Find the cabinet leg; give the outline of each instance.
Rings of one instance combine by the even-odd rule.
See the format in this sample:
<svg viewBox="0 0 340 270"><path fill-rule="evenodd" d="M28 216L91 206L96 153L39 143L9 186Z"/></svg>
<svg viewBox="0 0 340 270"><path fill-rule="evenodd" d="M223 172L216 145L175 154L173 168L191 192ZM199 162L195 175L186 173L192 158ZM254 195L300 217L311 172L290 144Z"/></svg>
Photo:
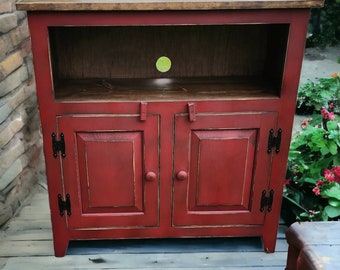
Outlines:
<svg viewBox="0 0 340 270"><path fill-rule="evenodd" d="M67 247L68 249L69 239L66 237L62 237L58 236L60 237L54 238L54 247L55 257L64 257L66 255Z"/></svg>
<svg viewBox="0 0 340 270"><path fill-rule="evenodd" d="M272 253L275 252L276 240L276 233L274 236L270 234L266 234L262 236L262 240L264 249L264 251L268 253Z"/></svg>

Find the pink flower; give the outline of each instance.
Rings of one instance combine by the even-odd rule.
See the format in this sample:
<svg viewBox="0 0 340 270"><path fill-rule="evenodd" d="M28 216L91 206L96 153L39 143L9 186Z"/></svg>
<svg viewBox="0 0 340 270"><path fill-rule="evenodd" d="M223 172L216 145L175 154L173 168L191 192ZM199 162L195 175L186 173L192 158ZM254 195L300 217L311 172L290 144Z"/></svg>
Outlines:
<svg viewBox="0 0 340 270"><path fill-rule="evenodd" d="M317 185L316 187L314 187L312 191L313 191L315 195L320 195L320 189Z"/></svg>
<svg viewBox="0 0 340 270"><path fill-rule="evenodd" d="M290 179L286 179L285 181L285 185L288 186L291 184L291 180Z"/></svg>
<svg viewBox="0 0 340 270"><path fill-rule="evenodd" d="M334 182L335 180L335 176L333 172L331 170L327 169L324 171L324 176L326 180L326 181L330 182Z"/></svg>
<svg viewBox="0 0 340 270"><path fill-rule="evenodd" d="M319 186L323 184L323 181L320 179L316 181L316 185Z"/></svg>
<svg viewBox="0 0 340 270"><path fill-rule="evenodd" d="M333 166L332 169L332 171L335 177L335 180L333 181L340 183L340 166Z"/></svg>
<svg viewBox="0 0 340 270"><path fill-rule="evenodd" d="M303 120L301 124L302 129L306 129L307 127L308 122L312 121L314 119L311 118L307 118Z"/></svg>
<svg viewBox="0 0 340 270"><path fill-rule="evenodd" d="M329 110L330 109L334 108L334 103L332 102L331 101L328 105Z"/></svg>
<svg viewBox="0 0 340 270"><path fill-rule="evenodd" d="M324 119L328 119L328 111L324 108L326 107L322 107L321 112L321 114Z"/></svg>
<svg viewBox="0 0 340 270"><path fill-rule="evenodd" d="M333 173L337 176L340 177L340 166L333 166L332 169Z"/></svg>
<svg viewBox="0 0 340 270"><path fill-rule="evenodd" d="M335 119L335 115L334 112L330 112L329 114L328 112L328 119L330 120L334 120Z"/></svg>
<svg viewBox="0 0 340 270"><path fill-rule="evenodd" d="M334 112L330 112L326 109L324 108L326 107L322 107L321 111L320 111L323 118L329 120L334 120L335 117Z"/></svg>

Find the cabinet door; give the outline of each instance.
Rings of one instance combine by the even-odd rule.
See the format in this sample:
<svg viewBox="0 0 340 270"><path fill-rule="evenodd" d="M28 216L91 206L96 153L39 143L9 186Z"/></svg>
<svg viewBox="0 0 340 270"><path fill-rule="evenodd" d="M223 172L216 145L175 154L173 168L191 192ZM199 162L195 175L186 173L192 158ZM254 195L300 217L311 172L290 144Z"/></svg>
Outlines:
<svg viewBox="0 0 340 270"><path fill-rule="evenodd" d="M176 115L175 122L174 169L173 194L173 226L211 226L235 224L262 224L264 219L264 213L260 211L260 203L263 190L267 190L268 186L271 166L271 156L267 152L268 133L271 128L275 128L277 117L276 113L235 113L231 114L198 114L195 121L190 122L187 115Z"/></svg>
<svg viewBox="0 0 340 270"><path fill-rule="evenodd" d="M64 189L64 196L69 193L71 200L71 216L67 216L67 227L72 228L87 228L120 227L157 226L159 207L158 196L159 178L158 157L159 153L158 132L158 116L147 117L146 121L140 121L139 117L126 115L122 116L117 115L107 116L100 115L83 117L79 116L62 116L57 118L57 128L59 133L63 133L66 147L66 157L61 160L62 178Z"/></svg>

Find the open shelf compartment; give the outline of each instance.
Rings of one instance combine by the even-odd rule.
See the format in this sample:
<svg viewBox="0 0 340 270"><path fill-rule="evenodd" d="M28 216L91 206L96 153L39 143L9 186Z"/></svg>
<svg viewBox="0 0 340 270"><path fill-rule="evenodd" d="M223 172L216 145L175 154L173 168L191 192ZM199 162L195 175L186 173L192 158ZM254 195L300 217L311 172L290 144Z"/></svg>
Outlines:
<svg viewBox="0 0 340 270"><path fill-rule="evenodd" d="M281 88L289 29L289 24L240 24L238 25L175 25L153 26L88 26L76 27L72 26L56 27L49 27L50 51L52 64L53 86L56 101L109 99L126 100L155 99L186 99L190 98L199 99L209 97L219 99L245 97L280 97Z"/></svg>

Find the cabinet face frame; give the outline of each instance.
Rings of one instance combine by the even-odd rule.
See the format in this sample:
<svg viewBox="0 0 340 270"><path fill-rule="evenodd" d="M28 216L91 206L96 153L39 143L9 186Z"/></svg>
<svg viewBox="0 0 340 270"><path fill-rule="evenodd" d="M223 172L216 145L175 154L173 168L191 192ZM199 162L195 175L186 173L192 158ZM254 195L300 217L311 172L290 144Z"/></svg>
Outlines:
<svg viewBox="0 0 340 270"><path fill-rule="evenodd" d="M281 97L259 98L247 97L241 98L186 100L148 100L147 115L160 114L161 118L159 131L161 148L159 165L162 171L160 175L160 194L161 200L160 227L140 229L117 229L95 230L96 239L120 238L206 236L259 236L263 238L264 249L268 252L273 252L275 247L277 228L279 218L283 181L288 153L298 85L309 15L309 9L273 9L271 10L239 10L217 11L161 11L139 12L132 11L124 12L51 12L47 11L41 12L30 11L28 17L31 34L36 83L42 128L51 213L56 257L65 255L69 240L86 239L93 239L93 230L81 229L67 229L66 217L59 216L57 193L67 193L62 184L62 173L58 164L59 160L54 160L51 144L51 134L56 131L56 116L61 115L84 114L140 114L140 101L127 99L122 101L110 100L89 101L89 100L56 102L54 98L48 37L48 26L138 25L142 22L146 25L201 24L240 24L244 23L289 24L289 32L285 63L282 79ZM192 101L196 103L196 112L201 113L264 112L277 112L277 126L283 129L285 136L281 144L281 152L277 155L273 154L270 179L267 190L274 189L276 198L273 202L273 211L265 214L263 225L245 225L210 228L171 228L172 191L170 187L162 183L172 178L172 168L169 164L169 159L172 155L174 134L172 130L174 126L174 114L187 114L187 104Z"/></svg>

